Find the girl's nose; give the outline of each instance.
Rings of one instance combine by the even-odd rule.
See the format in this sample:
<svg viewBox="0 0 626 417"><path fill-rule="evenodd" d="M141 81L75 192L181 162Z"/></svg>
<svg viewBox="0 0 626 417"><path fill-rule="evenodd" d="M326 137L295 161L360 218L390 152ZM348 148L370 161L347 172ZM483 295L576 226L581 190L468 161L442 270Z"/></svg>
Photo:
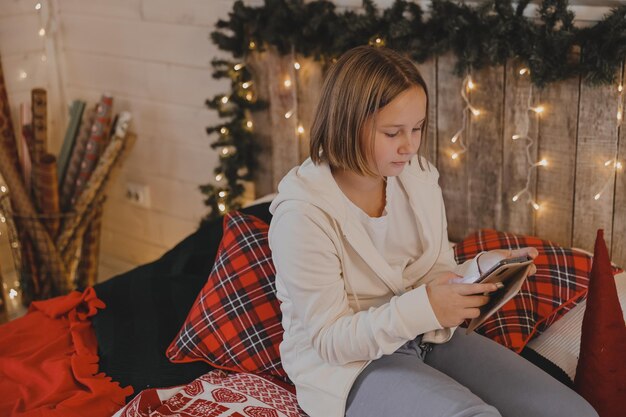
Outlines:
<svg viewBox="0 0 626 417"><path fill-rule="evenodd" d="M419 146L419 136L413 135L409 133L408 135L404 135L403 143L399 149L399 153L404 154L409 154L416 153Z"/></svg>

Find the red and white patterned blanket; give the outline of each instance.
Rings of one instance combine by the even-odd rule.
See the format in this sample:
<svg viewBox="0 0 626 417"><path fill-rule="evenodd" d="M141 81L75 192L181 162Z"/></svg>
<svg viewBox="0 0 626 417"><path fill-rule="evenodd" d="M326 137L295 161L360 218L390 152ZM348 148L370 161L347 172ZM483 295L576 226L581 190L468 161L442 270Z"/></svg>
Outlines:
<svg viewBox="0 0 626 417"><path fill-rule="evenodd" d="M219 370L214 370L202 376L185 386L159 389L148 389L143 391L123 408L116 413L113 417L161 417L165 416L188 417L306 417L305 413L298 407L295 395L284 388L256 375L245 373L229 373Z"/></svg>

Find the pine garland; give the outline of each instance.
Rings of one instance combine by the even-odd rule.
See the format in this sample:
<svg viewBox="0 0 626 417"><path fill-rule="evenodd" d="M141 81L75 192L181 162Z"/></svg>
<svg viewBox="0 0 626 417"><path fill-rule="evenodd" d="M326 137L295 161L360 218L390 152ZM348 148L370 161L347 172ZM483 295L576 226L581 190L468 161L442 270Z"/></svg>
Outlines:
<svg viewBox="0 0 626 417"><path fill-rule="evenodd" d="M363 0L363 10L338 12L330 0L266 0L260 7L248 6L239 0L234 5L228 20L219 20L211 37L220 49L228 51L237 59L243 60L251 49L263 50L270 45L283 54L294 52L327 63L350 48L367 43L387 46L406 53L419 63L452 51L458 59L453 72L460 76L486 67L502 65L513 57L530 69L531 81L538 87L573 77L580 77L584 82L594 85L613 83L626 57L626 5L615 8L593 27L577 28L573 26L574 16L566 0L544 0L539 7L536 20L523 16L530 0L519 0L515 6L511 0L488 0L475 7L449 0L433 0L427 21L420 6L407 0L396 0L390 8L380 11L371 0ZM258 150L252 130L247 127L251 111L266 107L267 103L245 98L254 95L252 87L245 89L241 86L252 78L245 68L234 70L236 63L217 60L213 62L215 78L230 78L232 90L227 103L222 103L223 95L206 101L209 107L218 110L220 117L229 118L228 123L207 128L207 133L222 132L212 147L221 149L220 165L214 172L226 179L227 185L204 185L200 190L207 196L205 203L212 209L207 218L214 218L225 212L239 207L239 199L243 192L242 182L253 179L257 163L255 155Z"/></svg>

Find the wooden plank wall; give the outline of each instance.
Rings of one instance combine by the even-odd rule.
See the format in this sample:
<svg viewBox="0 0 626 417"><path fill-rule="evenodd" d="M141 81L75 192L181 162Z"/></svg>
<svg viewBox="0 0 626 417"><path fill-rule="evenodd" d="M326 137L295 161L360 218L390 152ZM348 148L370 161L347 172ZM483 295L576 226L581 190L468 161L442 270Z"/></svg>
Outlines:
<svg viewBox="0 0 626 417"><path fill-rule="evenodd" d="M504 67L483 69L470 75L476 87L468 93L469 102L481 112L477 117L469 113L462 137L468 150L453 160L450 155L461 150L459 143L452 143L450 139L462 126L465 103L462 98L463 79L453 74L454 56L446 55L419 65L430 88L431 105L429 112L428 156L438 168L446 206L450 240L459 240L479 228L490 228L538 236L562 245L592 250L597 229L604 228L607 245L612 249L614 262L626 265L626 182L623 169L617 171L613 165L605 166L605 161L616 159L624 164L624 128L617 125L618 82L611 86L591 87L576 78L553 84L542 89L531 86L528 73L520 74L521 65L513 60ZM306 158L308 150L292 131L281 128L280 141L273 141L274 165L273 186L283 173ZM299 88L296 99L307 104L300 108L299 117L310 124L313 110L308 91ZM547 165L531 168L527 156L527 147L531 164L546 158ZM528 193L513 202L513 197L526 187L528 178ZM528 138L513 139L514 135L524 134L526 129ZM620 70L616 78L623 81L625 72ZM543 105L544 111L540 113L530 110ZM295 142L301 145L300 151L293 151ZM529 202L535 202L540 206L537 211ZM272 125L264 129L276 132ZM600 198L593 198L602 190ZM283 70L289 66L282 62Z"/></svg>

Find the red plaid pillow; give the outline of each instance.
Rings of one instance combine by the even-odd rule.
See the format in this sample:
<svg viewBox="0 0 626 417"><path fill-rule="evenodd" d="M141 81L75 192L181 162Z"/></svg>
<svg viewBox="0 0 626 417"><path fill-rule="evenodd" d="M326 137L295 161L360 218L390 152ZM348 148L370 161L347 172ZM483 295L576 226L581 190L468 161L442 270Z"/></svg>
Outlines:
<svg viewBox="0 0 626 417"><path fill-rule="evenodd" d="M179 333L167 349L166 355L172 362L179 363L202 360L217 368L238 372L263 373L287 379L280 360L279 347L283 333L279 303L275 294L275 271L268 242L268 225L256 217L236 212L225 215L223 236L212 272L190 311L186 320Z"/></svg>
<svg viewBox="0 0 626 417"><path fill-rule="evenodd" d="M479 252L497 249L514 249L527 246L537 248L539 253L534 262L537 268L537 273L526 280L519 293L476 330L477 332L519 353L533 337L541 333L586 297L592 257L584 253L556 245L551 242L534 237L520 236L488 229L484 229L468 236L455 247L457 262L461 263L476 256Z"/></svg>

